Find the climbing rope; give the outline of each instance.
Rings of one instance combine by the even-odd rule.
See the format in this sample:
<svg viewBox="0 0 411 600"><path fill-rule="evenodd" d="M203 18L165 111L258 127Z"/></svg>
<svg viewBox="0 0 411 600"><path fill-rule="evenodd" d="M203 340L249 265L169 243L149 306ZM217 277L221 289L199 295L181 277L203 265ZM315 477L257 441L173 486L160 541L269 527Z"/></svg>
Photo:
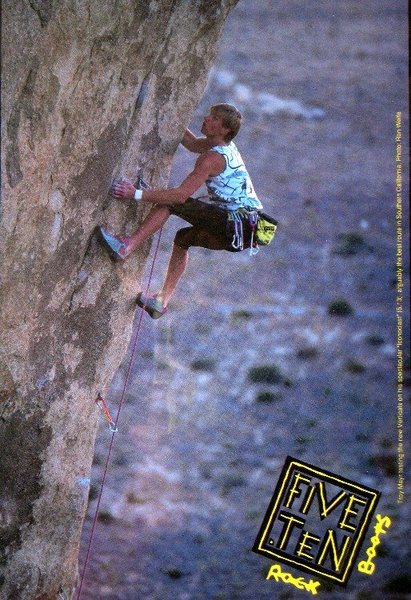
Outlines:
<svg viewBox="0 0 411 600"><path fill-rule="evenodd" d="M117 426L119 419L130 377L134 359L138 345L138 341L140 333L143 316L145 311L141 309L138 323L126 374L115 421L110 414L106 403L99 393L97 397L96 402L101 408L109 424L109 428L112 433L104 469L91 530L89 538L87 550L77 594L77 600L81 598L81 592L84 581L87 568L91 553L92 543L97 521L103 490L108 470L108 467L114 442L115 434L117 431ZM161 228L158 237L145 292L145 296L148 296L160 243L163 228Z"/></svg>

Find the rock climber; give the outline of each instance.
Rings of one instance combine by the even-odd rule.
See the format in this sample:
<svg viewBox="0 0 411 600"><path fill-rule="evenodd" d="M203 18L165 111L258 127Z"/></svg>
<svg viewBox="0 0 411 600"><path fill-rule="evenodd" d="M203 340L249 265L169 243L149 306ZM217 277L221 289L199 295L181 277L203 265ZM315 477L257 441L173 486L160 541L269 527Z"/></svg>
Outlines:
<svg viewBox="0 0 411 600"><path fill-rule="evenodd" d="M194 246L217 250L238 251L255 246L253 236L258 213L263 207L256 194L249 175L238 150L233 141L241 126L242 115L235 106L228 104L214 104L203 121L201 131L204 137L196 137L188 128L185 132L181 143L188 150L199 155L193 170L178 187L163 189L137 189L128 179L113 182L111 193L116 199L127 199L150 203L154 205L137 230L129 236L115 236L102 227L98 228L99 238L114 260L125 259L140 245L162 227L171 215L178 215L192 226L180 229L175 236L172 252L163 286L160 292L151 298L139 293L137 303L154 319L161 317L167 310L168 303L187 264L189 247ZM206 183L208 197L193 198L192 194Z"/></svg>

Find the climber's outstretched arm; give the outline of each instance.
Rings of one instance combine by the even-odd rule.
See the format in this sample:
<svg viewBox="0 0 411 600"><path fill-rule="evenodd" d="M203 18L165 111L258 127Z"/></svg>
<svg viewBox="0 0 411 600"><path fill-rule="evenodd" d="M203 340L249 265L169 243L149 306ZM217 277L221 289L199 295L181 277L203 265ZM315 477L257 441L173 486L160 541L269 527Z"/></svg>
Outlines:
<svg viewBox="0 0 411 600"><path fill-rule="evenodd" d="M220 154L210 151L200 155L196 162L193 170L178 187L174 188L154 190L143 190L141 198L142 202L149 202L161 205L184 203L195 191L201 187L210 176L215 176L224 170L225 164L224 158ZM133 199L136 189L129 181L121 181L113 185L112 190L112 194L115 198L122 199Z"/></svg>

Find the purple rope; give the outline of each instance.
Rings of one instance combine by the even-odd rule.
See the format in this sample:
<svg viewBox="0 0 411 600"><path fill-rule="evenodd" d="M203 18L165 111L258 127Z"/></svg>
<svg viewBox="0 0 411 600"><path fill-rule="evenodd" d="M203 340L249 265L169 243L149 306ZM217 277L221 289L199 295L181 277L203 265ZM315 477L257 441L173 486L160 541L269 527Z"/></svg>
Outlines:
<svg viewBox="0 0 411 600"><path fill-rule="evenodd" d="M92 543L98 516L103 490L107 475L109 462L114 442L115 432L113 431L106 460L95 512L88 544L87 551L79 586L77 594L77 600L79 600L91 552ZM119 419L131 373L133 363L138 344L139 335L140 333L144 311L142 308L139 320L126 375L118 409L114 424L116 430ZM163 228L161 228L158 238L145 292L145 296L147 297L149 290L160 243Z"/></svg>

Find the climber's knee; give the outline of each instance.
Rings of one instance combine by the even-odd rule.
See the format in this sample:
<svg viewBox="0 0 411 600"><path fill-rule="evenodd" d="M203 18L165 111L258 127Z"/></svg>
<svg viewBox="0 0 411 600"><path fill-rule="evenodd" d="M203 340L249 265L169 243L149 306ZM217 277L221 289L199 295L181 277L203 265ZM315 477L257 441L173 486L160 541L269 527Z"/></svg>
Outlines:
<svg viewBox="0 0 411 600"><path fill-rule="evenodd" d="M174 240L174 244L179 247L184 249L188 249L192 244L193 238L192 239L193 231L193 227L187 227L179 230L176 234Z"/></svg>
<svg viewBox="0 0 411 600"><path fill-rule="evenodd" d="M164 205L154 205L150 212L151 213L158 214L160 215L168 218L169 217L171 213L168 207Z"/></svg>

